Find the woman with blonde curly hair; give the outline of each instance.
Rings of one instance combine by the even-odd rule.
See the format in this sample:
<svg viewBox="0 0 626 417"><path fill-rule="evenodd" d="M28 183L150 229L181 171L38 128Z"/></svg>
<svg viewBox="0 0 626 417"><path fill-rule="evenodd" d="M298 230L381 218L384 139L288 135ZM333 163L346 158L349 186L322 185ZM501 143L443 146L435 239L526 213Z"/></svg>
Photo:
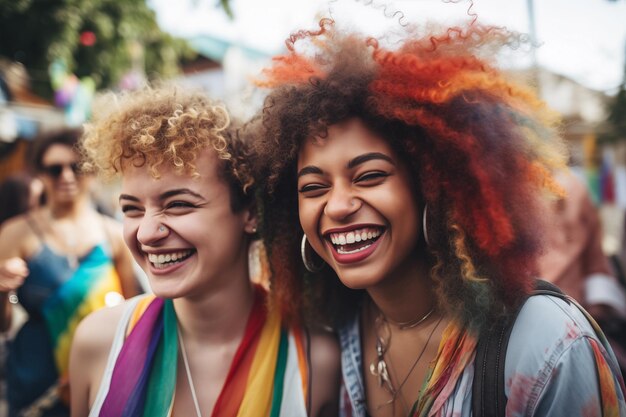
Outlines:
<svg viewBox="0 0 626 417"><path fill-rule="evenodd" d="M301 31L290 37L288 54L276 57L259 84L271 88L262 111L248 128L258 134L259 179L264 177L262 230L271 262L273 303L289 318L302 321L301 306L306 306L304 319L323 320L338 330L342 349L342 416L366 417L401 416L485 416L483 407L472 410L479 392L487 405L494 405L494 394L504 393L499 416L626 416L623 381L613 354L599 330L572 301L553 294L528 297L533 287L537 256L541 252L542 197L560 191L550 172L564 165L563 146L557 132L557 119L529 89L513 82L491 62L499 46L520 40L503 29L473 24L436 31L414 30L384 37L386 44L356 33L344 33L326 18L317 32ZM491 363L478 358L477 348L494 326L515 319L507 351L489 351L504 373L500 385L482 386L480 376ZM498 333L499 341L507 343L506 333Z"/></svg>
<svg viewBox="0 0 626 417"><path fill-rule="evenodd" d="M199 93L163 87L125 94L95 108L109 111L95 114L92 122L87 125L83 146L89 166L108 176L117 175L123 180L119 199L124 216L124 238L135 259L146 273L154 294L135 298L119 307L105 310L87 317L78 328L72 351L70 370L73 416L244 416L321 416L336 408L338 380L338 349L332 338L321 333L312 334L295 325L287 327L277 312L266 307L266 290L251 283L248 261L248 247L258 231L254 203L254 182L248 167L249 152L246 144L229 131L230 120L225 108Z"/></svg>

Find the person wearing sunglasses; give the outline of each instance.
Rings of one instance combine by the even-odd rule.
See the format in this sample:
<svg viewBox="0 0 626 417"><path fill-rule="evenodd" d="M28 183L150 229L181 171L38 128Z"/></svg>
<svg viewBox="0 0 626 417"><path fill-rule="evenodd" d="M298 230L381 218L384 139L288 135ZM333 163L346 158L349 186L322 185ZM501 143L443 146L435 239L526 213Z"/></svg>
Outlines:
<svg viewBox="0 0 626 417"><path fill-rule="evenodd" d="M9 415L69 416L67 375L70 346L77 323L90 312L137 294L139 289L133 272L132 257L124 244L119 223L97 212L90 196L92 176L81 172L79 155L75 149L83 129L64 129L36 139L33 151L33 167L44 186L46 198L45 206L8 220L0 231L0 327L5 329L10 325L12 305L19 302L28 314L28 319L18 331L9 348L6 370Z"/></svg>

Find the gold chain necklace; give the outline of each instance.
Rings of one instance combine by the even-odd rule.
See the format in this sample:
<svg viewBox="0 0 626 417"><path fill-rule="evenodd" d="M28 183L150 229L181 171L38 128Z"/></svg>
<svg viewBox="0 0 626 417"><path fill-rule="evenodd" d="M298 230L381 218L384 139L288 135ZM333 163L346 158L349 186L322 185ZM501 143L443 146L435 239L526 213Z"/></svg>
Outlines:
<svg viewBox="0 0 626 417"><path fill-rule="evenodd" d="M431 316L435 309L434 306L427 314L420 318L419 318L405 322L398 322L391 319L385 316L385 320L402 330L413 328L418 326L425 321Z"/></svg>
<svg viewBox="0 0 626 417"><path fill-rule="evenodd" d="M389 349L391 342L391 333L387 319L380 311L375 321L376 349L376 359L369 365L370 373L378 379L378 386L382 388L390 394L391 398L386 402L377 406L377 410L392 404L392 414L395 414L395 403L399 395L401 395L401 391L423 355L435 331L438 327L442 320L443 316L439 318L436 324L431 331L425 343L405 376L396 389L393 383L389 371L389 367L386 361L385 356ZM423 318L416 322L423 323L433 312L434 308L426 314ZM380 333L381 328L384 328L385 334ZM417 327L417 324L413 324L411 328Z"/></svg>

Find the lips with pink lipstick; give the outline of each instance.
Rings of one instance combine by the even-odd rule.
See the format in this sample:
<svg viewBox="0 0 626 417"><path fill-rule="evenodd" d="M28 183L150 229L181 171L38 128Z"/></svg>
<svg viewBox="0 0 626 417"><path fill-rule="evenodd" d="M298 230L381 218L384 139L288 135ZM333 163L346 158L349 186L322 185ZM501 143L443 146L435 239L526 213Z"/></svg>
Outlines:
<svg viewBox="0 0 626 417"><path fill-rule="evenodd" d="M384 227L367 225L369 226L360 226L355 228L339 230L335 229L326 233L327 241L332 249L333 256L337 262L344 263L349 263L358 262L368 257L376 249L380 237L385 231Z"/></svg>

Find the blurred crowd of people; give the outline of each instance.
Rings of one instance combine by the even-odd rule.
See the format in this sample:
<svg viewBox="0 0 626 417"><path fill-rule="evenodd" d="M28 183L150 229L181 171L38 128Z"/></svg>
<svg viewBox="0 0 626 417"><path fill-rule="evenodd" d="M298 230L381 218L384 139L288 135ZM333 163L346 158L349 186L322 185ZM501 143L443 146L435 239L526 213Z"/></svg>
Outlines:
<svg viewBox="0 0 626 417"><path fill-rule="evenodd" d="M4 180L0 188L1 197L0 252L0 329L12 335L8 341L6 359L3 363L3 376L7 382L6 396L10 415L16 415L17 410L47 410L48 415L67 415L67 404L55 399L67 392L67 370L71 337L79 321L92 311L105 306L119 303L123 298L138 294L140 288L135 278L131 256L123 241L119 222L98 212L92 198L93 176L80 172L80 158L75 148L83 129L66 129L47 134L34 142L30 172L18 173ZM26 314L23 320L13 320L13 310L18 303Z"/></svg>

